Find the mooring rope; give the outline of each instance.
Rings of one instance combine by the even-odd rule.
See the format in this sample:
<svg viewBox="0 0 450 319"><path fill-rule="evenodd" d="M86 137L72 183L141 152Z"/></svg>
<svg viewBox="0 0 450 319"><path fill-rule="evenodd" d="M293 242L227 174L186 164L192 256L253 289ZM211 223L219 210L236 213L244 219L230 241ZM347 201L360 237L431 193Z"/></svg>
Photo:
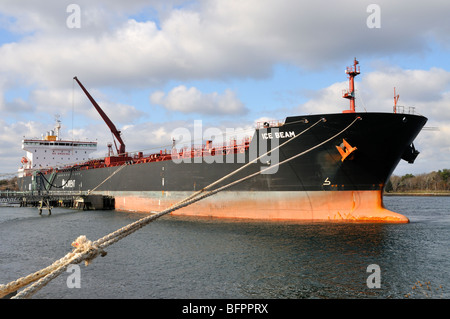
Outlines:
<svg viewBox="0 0 450 319"><path fill-rule="evenodd" d="M124 164L123 164L116 170L104 180L94 188L93 189L88 191L87 194L88 195L94 191L112 177L126 166L128 165L126 161Z"/></svg>
<svg viewBox="0 0 450 319"><path fill-rule="evenodd" d="M21 298L29 298L55 278L65 271L70 264L77 264L83 261L88 265L91 261L99 255L106 256L105 248L133 233L156 219L181 208L185 207L233 186L268 170L286 163L307 153L315 149L337 137L351 127L361 117L356 117L350 124L338 133L318 144L281 162L272 165L266 168L213 190L207 191L205 189L211 187L211 185L203 189L201 194L198 192L196 197L192 198L192 195L165 210L138 220L111 233L93 242L89 240L84 236L79 236L72 244L74 250L59 260L47 267L25 277L20 278L5 285L0 285L0 297L5 296L33 282L36 282L29 286L12 298L16 299ZM234 174L227 174L228 177Z"/></svg>

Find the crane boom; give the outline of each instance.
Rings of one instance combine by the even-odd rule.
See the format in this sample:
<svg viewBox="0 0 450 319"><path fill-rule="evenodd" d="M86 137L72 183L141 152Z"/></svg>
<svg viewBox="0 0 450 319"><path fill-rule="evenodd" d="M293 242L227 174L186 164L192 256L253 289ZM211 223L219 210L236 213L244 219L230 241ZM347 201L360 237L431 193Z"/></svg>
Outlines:
<svg viewBox="0 0 450 319"><path fill-rule="evenodd" d="M116 145L116 149L118 153L119 155L120 156L125 156L125 145L120 135L121 132L118 130L114 124L105 113L94 99L81 83L76 76L73 79L77 82L86 95L98 112L110 129L112 133L118 141L120 145L118 150Z"/></svg>

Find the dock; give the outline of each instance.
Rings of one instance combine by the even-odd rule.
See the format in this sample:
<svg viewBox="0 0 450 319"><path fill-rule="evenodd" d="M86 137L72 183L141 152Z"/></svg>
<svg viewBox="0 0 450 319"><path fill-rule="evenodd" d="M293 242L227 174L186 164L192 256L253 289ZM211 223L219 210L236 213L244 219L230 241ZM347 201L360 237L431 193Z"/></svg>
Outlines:
<svg viewBox="0 0 450 319"><path fill-rule="evenodd" d="M38 207L40 215L43 210L48 210L50 215L52 207L61 207L84 210L111 210L115 208L115 201L114 197L110 196L95 194L89 194L85 192L53 191L0 191L0 205L7 206L32 207Z"/></svg>

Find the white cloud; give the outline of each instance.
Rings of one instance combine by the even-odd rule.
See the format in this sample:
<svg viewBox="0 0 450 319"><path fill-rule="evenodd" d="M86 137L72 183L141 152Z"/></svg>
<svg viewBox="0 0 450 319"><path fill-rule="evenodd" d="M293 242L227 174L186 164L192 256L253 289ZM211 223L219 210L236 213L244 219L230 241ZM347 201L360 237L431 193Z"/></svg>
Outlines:
<svg viewBox="0 0 450 319"><path fill-rule="evenodd" d="M393 98L393 88L395 87L402 92L402 99L427 102L436 101L442 98L442 94L445 90L450 88L450 72L440 68L434 67L429 70L414 70L408 69L404 70L398 67L391 67L367 74L364 78L363 85L368 87L373 91L378 91L377 96Z"/></svg>
<svg viewBox="0 0 450 319"><path fill-rule="evenodd" d="M27 122L20 121L12 124L8 123L2 119L0 119L0 157L2 160L0 166L0 174L11 173L15 173L19 167L21 157L25 155L24 151L21 150L21 141L24 136L32 138L35 137L40 137L45 130L44 126L40 123L34 122L33 121Z"/></svg>
<svg viewBox="0 0 450 319"><path fill-rule="evenodd" d="M343 90L348 88L348 83L344 82L338 82L317 91L308 93L310 99L299 107L299 111L303 114L310 114L333 113L341 113L345 109L349 109L349 102L341 97Z"/></svg>
<svg viewBox="0 0 450 319"><path fill-rule="evenodd" d="M125 124L132 123L145 114L144 112L137 110L134 106L108 101L98 101L99 104L103 110L111 120L114 123L123 125ZM95 109L93 112L97 113L96 115L96 119L100 119L100 116Z"/></svg>
<svg viewBox="0 0 450 319"><path fill-rule="evenodd" d="M158 104L163 106L167 109L173 111L177 111L185 113L197 113L213 115L223 115L242 114L247 112L244 105L237 97L234 92L227 90L222 94L216 92L210 93L203 93L194 87L187 88L186 86L181 85L172 89L167 95L160 91L153 93L150 97L150 101L154 104Z"/></svg>
<svg viewBox="0 0 450 319"><path fill-rule="evenodd" d="M408 111L410 107L415 108L415 112L428 117L430 122L437 121L450 121L450 72L439 68L434 67L427 70L391 68L382 69L362 75L359 85L359 93L363 98L368 110L373 111L381 111L392 112L394 103L394 86L399 97L398 105L403 107ZM361 105L361 99L358 104Z"/></svg>
<svg viewBox="0 0 450 319"><path fill-rule="evenodd" d="M86 119L89 118L102 121L100 116L86 96L77 85L74 90L70 89L37 89L30 92L28 100L20 103L28 106L32 105L32 111L36 112L42 118L46 118L51 117L55 114L59 114L67 119L73 116L80 116ZM100 91L96 89L92 90L88 90L103 110L113 122L121 124L132 123L144 115L144 112L140 111L133 106L113 101Z"/></svg>
<svg viewBox="0 0 450 319"><path fill-rule="evenodd" d="M392 68L388 67L369 72L363 72L355 79L356 101L356 110L360 112L370 111L375 112L392 112L394 103L394 87L400 96L398 105L404 107L408 111L410 106L415 108L415 112L428 117L433 120L450 120L450 72L440 68L433 67L428 70ZM303 113L336 113L348 108L349 102L342 97L342 92L348 89L348 81L342 81L330 85L322 89L307 92L308 101L299 106L299 111Z"/></svg>
<svg viewBox="0 0 450 319"><path fill-rule="evenodd" d="M183 0L129 0L125 2L121 0L98 0L94 2L87 0L79 0L71 2L67 2L58 0L47 0L44 2L37 2L33 0L2 0L2 5L0 11L4 18L1 20L2 26L13 32L21 34L34 33L57 35L69 35L70 29L66 24L67 18L73 14L72 10L67 11L71 3L77 5L80 9L80 19L82 28L77 30L77 34L86 34L88 33L97 35L117 27L117 21L122 22L126 20L128 15L151 8L162 11L172 8L172 6L181 4Z"/></svg>
<svg viewBox="0 0 450 319"><path fill-rule="evenodd" d="M293 64L302 68L320 68L353 56L384 56L397 53L421 54L426 51L430 42L434 40L446 43L450 29L446 15L450 8L450 3L435 1L413 5L405 1L377 1L381 8L382 27L376 30L367 28L366 21L369 14L366 10L371 1L311 2L282 0L277 2L256 0L242 1L221 0L217 1L200 1L196 4L174 9L160 0L149 4L144 1L134 1L127 3L100 1L94 3L79 0L83 19L80 29L70 29L65 25L68 14L60 1L52 1L45 4L26 1L29 10L23 10L23 2L7 1L0 11L17 19L13 26L22 28L31 34L17 43L5 44L0 49L1 71L19 75L28 81L54 87L59 86L74 75L80 75L91 78L94 84L146 85L167 82L170 78L179 80L240 77L265 77L271 74L273 65L277 63ZM127 18L125 14L138 13L151 5L158 11L154 20L142 21Z"/></svg>

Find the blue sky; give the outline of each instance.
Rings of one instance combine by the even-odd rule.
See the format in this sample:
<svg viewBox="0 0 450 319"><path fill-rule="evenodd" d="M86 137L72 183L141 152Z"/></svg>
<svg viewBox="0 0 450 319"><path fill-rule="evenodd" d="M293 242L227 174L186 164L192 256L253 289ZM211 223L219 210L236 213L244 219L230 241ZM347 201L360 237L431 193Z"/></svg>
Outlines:
<svg viewBox="0 0 450 319"><path fill-rule="evenodd" d="M402 162L394 173L400 175L408 173L420 174L449 167L450 143L447 137L450 132L450 25L447 15L450 10L450 3L436 0L420 3L405 1L338 1L200 0L196 1L136 0L60 1L5 0L0 7L0 158L0 174L16 172L24 152L20 149L22 136L35 137L52 128L55 114L60 114L66 137L97 139L100 145L96 156L103 156L112 137L108 129L72 78L76 75L122 131L129 151L147 149L169 144L172 131L179 127L192 127L195 120L202 120L204 127L227 127L250 128L260 119L281 119L292 115L341 111L348 107L348 101L341 98L341 91L347 88L347 80L344 70L356 57L360 61L361 75L356 78L357 109L388 112L392 110L394 85L400 95L399 104L416 107L417 112L430 118L427 125L440 130L424 130L414 143L421 152L414 166ZM79 18L79 28L69 28L67 18ZM367 22L370 17L378 19L380 28L369 28ZM66 11L70 4L76 4L79 10L77 17ZM370 4L377 4L378 16L367 10Z"/></svg>

